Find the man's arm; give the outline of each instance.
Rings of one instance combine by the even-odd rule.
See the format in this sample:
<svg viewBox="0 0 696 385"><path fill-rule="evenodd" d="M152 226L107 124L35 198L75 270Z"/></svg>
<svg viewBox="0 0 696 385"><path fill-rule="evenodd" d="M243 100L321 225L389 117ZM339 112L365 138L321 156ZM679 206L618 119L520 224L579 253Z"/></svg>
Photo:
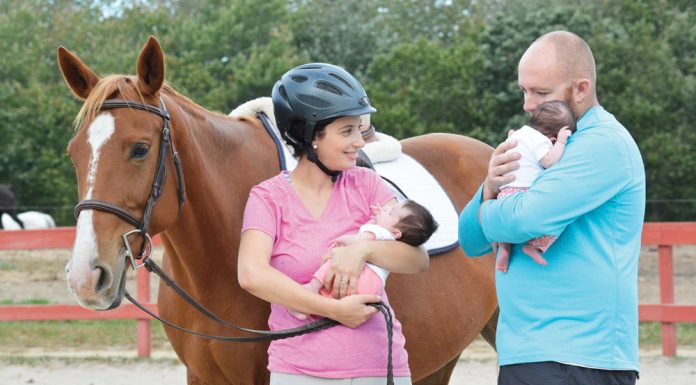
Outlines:
<svg viewBox="0 0 696 385"><path fill-rule="evenodd" d="M461 213L459 218L458 235L460 245L468 256L479 256L492 252L491 242L486 239L479 219L479 211L483 202L496 198L501 186L513 181L515 176L509 173L520 167L518 161L521 155L517 152L505 153L517 145L517 140L502 142L494 151L490 160L486 179L474 196ZM509 137L515 131L511 131L507 133Z"/></svg>
<svg viewBox="0 0 696 385"><path fill-rule="evenodd" d="M625 158L626 154L618 149L609 139L592 136L574 141L572 146L567 146L564 161L545 171L537 178L529 190L521 194L514 194L502 199L487 201L481 204L480 215L481 226L486 239L499 242L522 243L539 236L560 234L566 226L580 216L598 207L617 193L626 183L630 170Z"/></svg>
<svg viewBox="0 0 696 385"><path fill-rule="evenodd" d="M486 238L479 220L479 210L483 201L483 194L484 186L482 185L471 200L462 211L459 218L458 235L460 245L468 256L480 256L488 253L492 251L491 243Z"/></svg>

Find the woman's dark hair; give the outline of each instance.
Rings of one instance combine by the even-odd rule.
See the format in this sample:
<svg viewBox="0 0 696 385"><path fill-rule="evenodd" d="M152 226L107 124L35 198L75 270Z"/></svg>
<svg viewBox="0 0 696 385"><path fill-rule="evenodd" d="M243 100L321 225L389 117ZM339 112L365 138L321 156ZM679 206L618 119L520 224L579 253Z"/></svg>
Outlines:
<svg viewBox="0 0 696 385"><path fill-rule="evenodd" d="M333 118L330 118L317 122L315 126L313 139L315 139L323 136L325 132L326 127L337 119L339 118L337 117ZM306 154L306 147L300 143L295 141L289 140L284 141L292 148L294 157L299 159L299 157ZM289 126L286 132L303 132L305 128L306 124L304 121L296 120L289 123Z"/></svg>
<svg viewBox="0 0 696 385"><path fill-rule="evenodd" d="M435 220L430 212L423 206L412 200L405 200L403 206L409 213L403 218L399 222L396 227L402 234L399 240L404 242L413 246L420 246L428 240L440 225Z"/></svg>

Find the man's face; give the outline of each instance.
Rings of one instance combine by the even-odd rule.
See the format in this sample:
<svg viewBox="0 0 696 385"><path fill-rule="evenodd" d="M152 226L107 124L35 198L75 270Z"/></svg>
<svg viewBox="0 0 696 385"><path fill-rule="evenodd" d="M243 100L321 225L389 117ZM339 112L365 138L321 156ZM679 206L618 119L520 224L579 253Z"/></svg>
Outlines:
<svg viewBox="0 0 696 385"><path fill-rule="evenodd" d="M572 90L571 81L565 78L561 66L555 56L555 51L550 45L536 44L528 49L521 59L518 68L518 85L523 93L524 99L523 109L527 112L535 110L537 106L547 101L557 100L565 102L572 106Z"/></svg>

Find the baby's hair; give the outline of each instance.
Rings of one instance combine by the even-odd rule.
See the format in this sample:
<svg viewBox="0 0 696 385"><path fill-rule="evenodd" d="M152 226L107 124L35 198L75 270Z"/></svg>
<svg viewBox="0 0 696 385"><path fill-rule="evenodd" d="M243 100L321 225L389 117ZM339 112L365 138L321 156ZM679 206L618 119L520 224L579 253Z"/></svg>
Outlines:
<svg viewBox="0 0 696 385"><path fill-rule="evenodd" d="M568 104L562 101L549 101L541 104L531 113L531 117L529 122L529 126L535 129L544 135L556 137L562 127L567 126L571 133L574 133L576 129L575 117Z"/></svg>
<svg viewBox="0 0 696 385"><path fill-rule="evenodd" d="M406 200L402 206L409 212L396 226L402 235L399 240L404 242L413 246L419 246L426 242L437 229L439 225L435 220L430 212L423 206L412 200Z"/></svg>

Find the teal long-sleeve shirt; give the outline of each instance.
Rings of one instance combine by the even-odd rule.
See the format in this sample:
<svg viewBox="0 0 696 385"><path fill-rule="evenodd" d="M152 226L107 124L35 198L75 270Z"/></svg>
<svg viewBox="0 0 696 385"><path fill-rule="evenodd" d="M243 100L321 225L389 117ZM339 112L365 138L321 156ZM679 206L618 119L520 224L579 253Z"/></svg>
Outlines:
<svg viewBox="0 0 696 385"><path fill-rule="evenodd" d="M576 132L570 137L561 161L541 173L527 192L482 202L482 188L461 212L459 223L459 241L467 255L476 256L489 253L493 242L513 242L508 273L496 272L496 283L500 312L497 334L499 365L547 361L553 361L595 368L617 370L639 370L638 349L637 272L645 204L645 176L643 162L635 142L627 131L614 117L599 105L588 110L578 122ZM559 237L544 254L549 266L538 265L521 250L525 242L542 235L554 235Z"/></svg>

